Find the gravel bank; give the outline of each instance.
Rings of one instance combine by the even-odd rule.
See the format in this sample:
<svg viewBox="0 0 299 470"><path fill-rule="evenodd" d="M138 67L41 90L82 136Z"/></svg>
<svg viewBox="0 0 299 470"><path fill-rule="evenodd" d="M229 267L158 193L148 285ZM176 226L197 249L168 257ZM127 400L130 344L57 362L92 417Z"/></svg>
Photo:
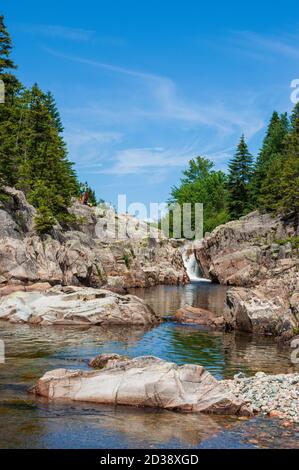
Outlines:
<svg viewBox="0 0 299 470"><path fill-rule="evenodd" d="M290 374L268 375L262 372L258 372L252 377L246 378L242 374L238 374L231 380L225 380L223 381L236 396L245 400L252 408L254 412L267 414L271 417L275 417L294 422L299 423L299 374Z"/></svg>

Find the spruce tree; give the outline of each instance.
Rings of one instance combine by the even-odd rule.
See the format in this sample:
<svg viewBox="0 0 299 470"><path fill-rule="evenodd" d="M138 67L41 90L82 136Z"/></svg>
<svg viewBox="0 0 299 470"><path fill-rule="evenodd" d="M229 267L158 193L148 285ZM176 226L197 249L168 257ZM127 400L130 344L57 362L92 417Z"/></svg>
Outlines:
<svg viewBox="0 0 299 470"><path fill-rule="evenodd" d="M293 111L291 118L291 129L285 144L285 154L280 181L281 185L281 199L277 208L285 214L291 214L295 216L296 224L299 225L299 104L298 102Z"/></svg>
<svg viewBox="0 0 299 470"><path fill-rule="evenodd" d="M229 210L231 218L237 218L249 212L252 208L251 201L251 192L250 187L253 171L253 158L248 149L248 147L245 141L244 135L242 135L234 157L229 163L228 187L229 193Z"/></svg>
<svg viewBox="0 0 299 470"><path fill-rule="evenodd" d="M4 23L4 18L1 14L0 19L0 78L3 82L5 87L5 102L0 104L0 178L3 184L8 184L12 185L15 183L17 151L17 145L16 138L20 117L19 111L17 103L18 97L21 87L20 83L12 72L16 67L10 56L12 48L12 41Z"/></svg>
<svg viewBox="0 0 299 470"><path fill-rule="evenodd" d="M20 145L22 157L19 161L17 182L16 186L27 194L28 200L36 207L41 210L48 222L54 218L63 223L68 217L67 208L70 204L72 196L78 195L78 184L72 163L68 160L66 146L58 130L56 120L50 112L48 106L48 97L36 84L24 94L24 106L25 118L23 124L23 132Z"/></svg>
<svg viewBox="0 0 299 470"><path fill-rule="evenodd" d="M60 114L57 107L54 96L53 95L49 90L44 96L44 101L47 108L59 133L62 133L64 129L61 119Z"/></svg>
<svg viewBox="0 0 299 470"><path fill-rule="evenodd" d="M253 200L256 207L260 206L262 200L268 197L268 188L266 191L264 182L269 172L273 172L272 166L274 159L276 160L282 156L284 149L285 139L288 133L289 124L286 112L280 116L276 111L274 111L271 118L264 141L256 162L254 172L252 183L252 190ZM275 160L275 169L279 163Z"/></svg>

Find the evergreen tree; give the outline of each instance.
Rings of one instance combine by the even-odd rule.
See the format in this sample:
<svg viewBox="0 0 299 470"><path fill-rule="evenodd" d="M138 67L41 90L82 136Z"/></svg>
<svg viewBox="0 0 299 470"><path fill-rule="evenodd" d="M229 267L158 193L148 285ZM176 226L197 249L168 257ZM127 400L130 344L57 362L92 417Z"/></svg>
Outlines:
<svg viewBox="0 0 299 470"><path fill-rule="evenodd" d="M257 159L255 166L252 184L252 195L255 206L260 206L261 201L268 197L268 187L267 190L264 181L270 171L272 175L273 171L272 165L275 158L275 168L278 168L278 160L283 154L284 150L285 138L288 133L289 124L286 112L280 116L275 110L272 115L262 147Z"/></svg>
<svg viewBox="0 0 299 470"><path fill-rule="evenodd" d="M53 94L49 91L44 95L44 98L45 104L50 114L59 133L62 133L64 129L62 123L59 111L58 110Z"/></svg>
<svg viewBox="0 0 299 470"><path fill-rule="evenodd" d="M62 223L68 216L66 209L70 205L72 196L78 195L79 187L73 168L67 157L66 147L62 137L59 133L56 122L48 108L48 96L43 93L36 84L24 94L24 108L25 115L22 136L19 150L22 157L19 160L16 186L27 194L28 200L39 209L46 207L52 213L52 219L47 212L47 220L53 220L53 216ZM44 208L42 214L46 214Z"/></svg>
<svg viewBox="0 0 299 470"><path fill-rule="evenodd" d="M1 14L0 19L0 79L3 81L5 89L5 102L0 104L0 178L3 184L12 184L15 182L16 162L16 139L18 125L20 118L19 111L16 103L21 87L20 83L12 72L16 67L10 56L12 45L12 41L4 23L4 18Z"/></svg>
<svg viewBox="0 0 299 470"><path fill-rule="evenodd" d="M242 135L234 158L229 163L228 190L229 188L229 210L231 218L237 218L249 212L252 207L251 204L251 190L250 185L253 172L253 157L249 152L248 147L245 141L244 135Z"/></svg>
<svg viewBox="0 0 299 470"><path fill-rule="evenodd" d="M12 46L11 39L4 23L4 18L0 15L0 78L5 84L5 103L0 105L0 187L5 184L16 187L24 191L28 199L38 210L38 215L36 219L36 229L42 233L48 230L58 221L62 223L70 221L72 217L67 210L71 203L71 197L79 195L79 185L72 164L68 159L66 147L62 136L63 128L59 113L53 96L50 92L44 93L36 83L31 89L24 89L12 72L16 67L10 56ZM95 193L89 188L91 201L95 200Z"/></svg>
<svg viewBox="0 0 299 470"><path fill-rule="evenodd" d="M15 76L11 71L17 68L10 56L12 48L12 43L11 38L8 32L4 22L4 16L0 14L0 77L3 81L5 85L5 101L9 102L13 100L13 95L18 91L20 87L20 83Z"/></svg>
<svg viewBox="0 0 299 470"><path fill-rule="evenodd" d="M296 224L299 225L299 104L298 102L293 111L291 118L291 129L285 144L285 154L280 181L281 183L281 199L277 208L285 214L291 214L295 215Z"/></svg>

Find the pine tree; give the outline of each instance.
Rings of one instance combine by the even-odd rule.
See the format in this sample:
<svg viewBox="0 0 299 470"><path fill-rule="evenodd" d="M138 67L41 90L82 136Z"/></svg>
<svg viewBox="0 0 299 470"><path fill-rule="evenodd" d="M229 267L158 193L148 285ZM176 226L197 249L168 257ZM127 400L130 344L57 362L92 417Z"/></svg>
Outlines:
<svg viewBox="0 0 299 470"><path fill-rule="evenodd" d="M252 193L255 206L259 207L262 199L263 200L268 197L268 189L265 194L265 188L264 181L268 173L273 171L271 168L274 158L275 160L282 156L284 150L285 138L288 134L289 126L288 118L286 113L280 115L275 111L274 111L271 118L264 141L256 162L254 172L252 183ZM277 167L278 162L276 160L275 167Z"/></svg>
<svg viewBox="0 0 299 470"><path fill-rule="evenodd" d="M61 222L68 218L67 208L70 204L72 196L78 195L79 188L76 176L71 163L68 159L65 143L57 128L57 123L48 109L48 96L41 91L36 83L31 89L24 94L24 111L25 115L20 146L22 157L19 161L16 186L27 194L28 200L39 209L43 208L43 215L45 205L50 213ZM47 220L52 220L49 216L47 212Z"/></svg>
<svg viewBox="0 0 299 470"><path fill-rule="evenodd" d="M234 158L229 163L228 190L229 188L229 210L231 218L238 218L251 210L251 192L250 187L253 171L253 157L249 152L248 147L245 141L244 135L242 135Z"/></svg>
<svg viewBox="0 0 299 470"><path fill-rule="evenodd" d="M59 133L62 133L64 129L58 109L53 95L49 90L45 95L44 98L45 104L48 109L48 110Z"/></svg>
<svg viewBox="0 0 299 470"><path fill-rule="evenodd" d="M280 180L281 184L281 199L277 208L285 214L290 214L295 215L296 224L299 225L299 104L298 102L293 111L291 118L291 129L285 144L285 156Z"/></svg>
<svg viewBox="0 0 299 470"><path fill-rule="evenodd" d="M16 138L18 125L20 118L18 107L16 102L22 86L15 76L11 71L17 68L10 56L12 45L11 39L4 23L4 18L1 14L0 19L0 78L3 82L5 87L5 102L0 104L0 178L3 184L14 184L15 180L16 166Z"/></svg>
<svg viewBox="0 0 299 470"><path fill-rule="evenodd" d="M0 14L0 78L4 81L5 87L5 102L13 100L13 96L20 87L20 83L15 76L9 71L18 68L13 61L10 56L12 48L12 43L11 38L8 32L4 22L4 16Z"/></svg>

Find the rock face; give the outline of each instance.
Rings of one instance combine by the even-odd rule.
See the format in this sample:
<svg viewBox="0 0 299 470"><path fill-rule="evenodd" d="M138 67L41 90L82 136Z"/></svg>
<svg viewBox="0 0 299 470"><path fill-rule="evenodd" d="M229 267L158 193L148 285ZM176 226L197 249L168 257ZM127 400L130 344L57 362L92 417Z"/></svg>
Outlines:
<svg viewBox="0 0 299 470"><path fill-rule="evenodd" d="M98 371L88 372L77 370L56 369L45 374L31 391L38 395L52 399L62 398L76 401L93 402L105 404L137 406L163 408L171 410L201 412L224 414L235 414L250 415L250 409L246 407L243 401L239 400L214 378L202 367L198 365L188 365L179 366L173 363L163 361L155 357L148 356L131 359L122 358L109 360L104 368Z"/></svg>
<svg viewBox="0 0 299 470"><path fill-rule="evenodd" d="M201 241L196 243L195 254L204 276L222 284L245 287L255 286L260 282L277 276L292 268L298 268L298 256L289 242L282 246L275 242L295 236L297 232L293 224L286 222L279 218L274 218L269 214L261 214L257 212L252 212L246 216L218 227Z"/></svg>
<svg viewBox="0 0 299 470"><path fill-rule="evenodd" d="M259 285L254 288L233 288L228 291L226 301L226 305L224 311L224 320L228 328L260 334L268 335L279 336L288 331L295 331L298 324L299 317L292 308L288 291L290 287L284 284L285 280L281 279L280 284L275 289L275 283L269 282L263 285Z"/></svg>
<svg viewBox="0 0 299 470"><path fill-rule="evenodd" d="M298 251L288 240L297 235L298 229L291 223L279 218L274 218L270 215L254 212L238 220L230 222L217 228L196 245L195 255L205 276L219 283L237 287L228 291L224 317L227 327L263 334L281 335L288 331L295 331L299 324L299 262Z"/></svg>
<svg viewBox="0 0 299 470"><path fill-rule="evenodd" d="M220 328L223 324L223 317L218 317L210 311L202 308L190 306L191 305L186 305L181 308L175 313L175 317L176 321L183 323L187 323L196 324L213 328Z"/></svg>
<svg viewBox="0 0 299 470"><path fill-rule="evenodd" d="M93 208L83 205L76 201L70 211L77 218L72 227L55 227L50 235L37 236L34 227L35 210L26 200L23 193L12 188L4 188L7 200L0 202L0 290L9 286L27 286L38 283L44 283L68 285L81 285L95 287L106 285L115 290L130 287L145 287L157 284L180 284L188 281L181 254L175 243L165 238L161 231L151 227L150 234L148 225L128 215L117 215L112 208L105 206Z"/></svg>
<svg viewBox="0 0 299 470"><path fill-rule="evenodd" d="M82 325L86 326L93 325L154 325L159 324L160 320L148 305L136 296L130 295L122 296L103 289L99 289L75 287L67 287L65 288L55 287L43 293L35 292L15 292L0 299L0 320L5 320L14 323L27 323L39 325Z"/></svg>

